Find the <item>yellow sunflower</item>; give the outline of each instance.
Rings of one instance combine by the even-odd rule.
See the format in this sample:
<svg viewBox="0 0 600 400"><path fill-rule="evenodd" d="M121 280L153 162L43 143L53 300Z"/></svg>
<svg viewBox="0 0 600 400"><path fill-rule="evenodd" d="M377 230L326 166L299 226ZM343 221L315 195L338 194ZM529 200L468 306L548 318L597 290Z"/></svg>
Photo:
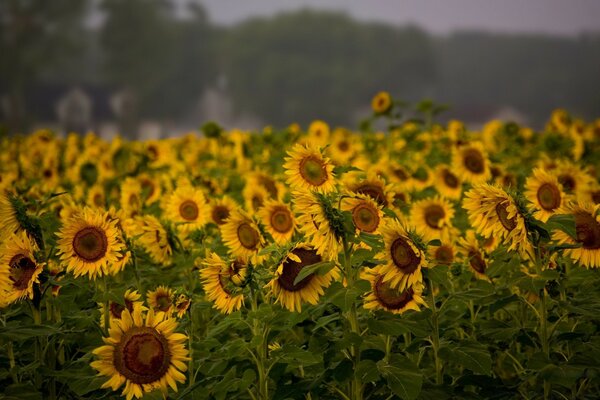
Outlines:
<svg viewBox="0 0 600 400"><path fill-rule="evenodd" d="M266 190L270 198L275 199L282 199L285 193L285 189L284 185L265 172L257 170L249 174L247 181L247 185L254 186L260 186Z"/></svg>
<svg viewBox="0 0 600 400"><path fill-rule="evenodd" d="M202 191L187 185L184 185L177 188L167 200L164 206L165 217L179 226L183 231L187 232L200 229L209 221L209 214L210 210L208 206L204 195Z"/></svg>
<svg viewBox="0 0 600 400"><path fill-rule="evenodd" d="M418 282L423 282L421 269L427 265L426 259L422 246L414 241L414 234L409 233L404 224L397 220L387 219L381 229L385 245L385 250L377 255L376 259L382 260L386 263L379 272L384 275L384 282L388 282L393 287L402 290L413 285Z"/></svg>
<svg viewBox="0 0 600 400"><path fill-rule="evenodd" d="M123 268L130 255L126 250L118 225L119 221L110 217L109 213L86 208L75 213L65 221L58 235L58 253L62 265L76 276L87 275L91 280L99 276L116 274Z"/></svg>
<svg viewBox="0 0 600 400"><path fill-rule="evenodd" d="M135 237L136 242L140 244L149 255L153 262L159 264L166 265L170 263L172 253L172 249L168 239L167 232L159 220L155 217L151 215L135 217L131 236Z"/></svg>
<svg viewBox="0 0 600 400"><path fill-rule="evenodd" d="M163 285L159 285L155 290L147 292L147 301L151 308L156 312L163 312L169 317L174 310L175 305L174 304L174 293L173 289Z"/></svg>
<svg viewBox="0 0 600 400"><path fill-rule="evenodd" d="M38 250L34 242L30 240L24 231L22 231L16 234L12 233L5 238L0 248L0 306L7 305L26 297L33 298L33 285L39 282L39 274L42 272L44 264L37 262L34 256L34 252Z"/></svg>
<svg viewBox="0 0 600 400"><path fill-rule="evenodd" d="M340 128L336 128L333 133L331 146L328 146L326 150L335 164L338 165L344 165L349 164L356 154L362 150L361 142L354 140L355 136L348 130Z"/></svg>
<svg viewBox="0 0 600 400"><path fill-rule="evenodd" d="M22 229L18 220L17 219L17 211L15 207L15 204L12 198L14 194L2 190L0 193L0 237L5 237Z"/></svg>
<svg viewBox="0 0 600 400"><path fill-rule="evenodd" d="M211 221L217 225L223 225L229 217L234 210L238 208L238 204L234 200L227 196L225 196L219 199L211 199L210 204L210 215Z"/></svg>
<svg viewBox="0 0 600 400"><path fill-rule="evenodd" d="M145 311L147 308L143 306L143 303L140 299L141 297L137 290L128 289L123 296L123 305L112 301L109 302L109 323L111 327L114 326L114 321L120 320L124 310L126 310L133 314L135 310ZM105 327L104 310L104 303L99 303L100 315L100 324L103 329Z"/></svg>
<svg viewBox="0 0 600 400"><path fill-rule="evenodd" d="M244 199L246 211L247 210L252 213L257 213L264 205L266 201L270 198L269 194L266 189L262 186L258 185L252 185L247 183L242 191L242 195Z"/></svg>
<svg viewBox="0 0 600 400"><path fill-rule="evenodd" d="M109 337L103 339L106 344L97 348L93 352L99 359L90 363L91 367L99 371L99 376L106 376L110 379L103 384L101 388L110 388L115 391L125 384L122 394L128 400L134 397L139 399L146 393L159 389L165 394L168 390L168 385L177 392L177 382L184 383L186 378L182 372L187 371L188 351L185 347L188 337L183 334L175 332L177 328L177 319L166 318L164 313L155 313L151 310L144 316L140 308L131 313L126 308L122 313L120 319L109 329Z"/></svg>
<svg viewBox="0 0 600 400"><path fill-rule="evenodd" d="M417 282L411 286L402 290L391 286L389 281L385 281L385 274L381 265L374 268L361 271L361 278L370 282L371 286L371 290L365 295L363 308L373 310L384 310L396 314L401 314L408 310L420 311L419 305L427 306L422 297L423 283Z"/></svg>
<svg viewBox="0 0 600 400"><path fill-rule="evenodd" d="M379 234L379 229L383 219L383 213L380 206L369 196L365 195L357 194L352 197L347 197L343 198L341 206L342 210L350 212L352 216L352 220L356 230L356 233L364 232L375 235Z"/></svg>
<svg viewBox="0 0 600 400"><path fill-rule="evenodd" d="M442 241L441 245L433 245L429 246L428 251L429 258L430 262L436 265L451 265L455 260L457 251L454 245L449 241Z"/></svg>
<svg viewBox="0 0 600 400"><path fill-rule="evenodd" d="M545 223L552 215L564 213L564 207L568 201L568 198L563 191L562 186L559 182L556 176L540 168L533 169L532 176L527 178L525 186L525 195L532 203L535 211L533 217Z"/></svg>
<svg viewBox="0 0 600 400"><path fill-rule="evenodd" d="M410 215L410 221L411 225L421 232L426 240L441 239L444 232L452 228L452 223L451 221L454 216L454 209L448 201L438 196L438 197L421 200L413 203Z"/></svg>
<svg viewBox="0 0 600 400"><path fill-rule="evenodd" d="M392 184L388 184L379 176L373 173L369 173L364 179L355 179L347 183L347 189L351 192L368 196L374 200L382 207L389 207L393 202L393 198L394 194L392 190L393 186Z"/></svg>
<svg viewBox="0 0 600 400"><path fill-rule="evenodd" d="M120 193L120 206L124 213L128 217L132 217L140 214L143 203L142 194L142 188L140 182L134 178L128 177L121 182Z"/></svg>
<svg viewBox="0 0 600 400"><path fill-rule="evenodd" d="M452 170L465 181L473 184L485 182L491 177L490 168L490 163L486 152L480 142L473 142L454 149L452 156Z"/></svg>
<svg viewBox="0 0 600 400"><path fill-rule="evenodd" d="M579 201L581 199L582 192L594 182L594 178L586 171L576 164L568 160L561 160L557 162L556 170L552 172L557 176L559 182L566 193L575 196Z"/></svg>
<svg viewBox="0 0 600 400"><path fill-rule="evenodd" d="M600 267L600 204L583 203L579 202L568 207L567 211L574 216L576 228L576 237L574 238L565 232L558 230L554 231L552 236L554 240L561 244L568 244L581 245L581 247L565 250L565 254L573 260L586 267L596 268Z"/></svg>
<svg viewBox="0 0 600 400"><path fill-rule="evenodd" d="M457 243L458 247L458 252L463 256L463 260L467 262L470 270L474 274L476 278L489 281L491 280L486 274L489 265L486 255L480 246L474 231L472 230L468 230L464 238L459 238Z"/></svg>
<svg viewBox="0 0 600 400"><path fill-rule="evenodd" d="M215 253L210 253L205 260L200 261L201 268L199 272L203 287L209 301L213 302L216 309L223 313L229 314L240 309L244 302L244 296L241 288L246 282L248 272L246 263L240 259L236 259L230 262L226 262Z"/></svg>
<svg viewBox="0 0 600 400"><path fill-rule="evenodd" d="M268 200L263 207L258 213L258 215L261 219L267 231L273 238L276 243L282 245L290 241L295 231L296 223L293 213L289 206L285 203L273 200Z"/></svg>
<svg viewBox="0 0 600 400"><path fill-rule="evenodd" d="M237 209L232 212L226 222L220 226L222 240L234 256L242 258L246 260L250 259L254 262L258 262L258 253L263 246L264 240L261 234L259 227L249 215L241 209Z"/></svg>
<svg viewBox="0 0 600 400"><path fill-rule="evenodd" d="M306 267L323 261L323 259L312 246L305 244L299 244L288 253L276 270L272 280L267 285L271 294L275 297L275 301L281 304L285 308L293 312L300 312L302 303L307 302L314 305L318 304L319 296L324 295L324 289L328 287L333 279L339 278L339 272L336 267L329 271L323 275L319 275L315 273L309 275L295 284L294 281L302 269Z"/></svg>
<svg viewBox="0 0 600 400"><path fill-rule="evenodd" d="M86 200L86 204L91 207L101 208L105 208L107 202L105 189L100 185L96 184L89 188L87 194Z"/></svg>
<svg viewBox="0 0 600 400"><path fill-rule="evenodd" d="M453 173L450 167L445 165L439 165L435 170L434 186L438 193L446 198L455 200L460 198L462 194L462 179L457 174Z"/></svg>
<svg viewBox="0 0 600 400"><path fill-rule="evenodd" d="M178 318L182 318L186 314L189 309L191 305L191 298L187 296L184 294L180 294L175 301L175 311Z"/></svg>
<svg viewBox="0 0 600 400"><path fill-rule="evenodd" d="M321 120L315 120L309 125L307 133L308 133L308 141L317 145L318 146L324 146L329 143L330 129L329 125L325 122Z"/></svg>
<svg viewBox="0 0 600 400"><path fill-rule="evenodd" d="M143 173L137 176L137 178L142 190L141 195L146 205L150 205L161 199L162 189L159 181L154 177L146 173Z"/></svg>
<svg viewBox="0 0 600 400"><path fill-rule="evenodd" d="M383 114L389 111L392 105L392 101L391 97L389 93L384 91L381 91L374 96L371 103L371 106L375 114Z"/></svg>
<svg viewBox="0 0 600 400"><path fill-rule="evenodd" d="M291 157L286 157L284 167L287 178L287 182L292 189L313 190L323 193L328 193L335 190L335 177L333 173L333 165L328 158L324 157L320 151L315 147L311 145L306 145L296 144L287 154Z"/></svg>

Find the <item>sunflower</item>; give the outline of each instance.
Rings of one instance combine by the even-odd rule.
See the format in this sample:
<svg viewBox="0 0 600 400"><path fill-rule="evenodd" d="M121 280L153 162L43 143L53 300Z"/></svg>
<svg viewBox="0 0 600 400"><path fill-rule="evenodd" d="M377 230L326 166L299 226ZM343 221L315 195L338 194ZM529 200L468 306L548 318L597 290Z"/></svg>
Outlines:
<svg viewBox="0 0 600 400"><path fill-rule="evenodd" d="M76 212L66 220L58 235L58 253L62 265L76 276L87 275L91 279L108 274L113 275L119 272L124 266L130 255L125 249L120 230L117 225L120 221L111 217L108 212L86 208Z"/></svg>
<svg viewBox="0 0 600 400"><path fill-rule="evenodd" d="M258 185L252 185L247 183L243 189L242 193L245 203L246 210L256 214L264 205L269 198L269 194L266 189L262 186Z"/></svg>
<svg viewBox="0 0 600 400"><path fill-rule="evenodd" d="M328 193L335 190L335 177L333 173L333 165L328 158L324 157L320 151L312 145L306 145L296 144L287 154L291 157L286 157L284 167L287 178L287 182L292 189L313 190L323 193Z"/></svg>
<svg viewBox="0 0 600 400"><path fill-rule="evenodd" d="M412 190L417 192L422 191L434 184L435 177L430 168L425 165L422 165L412 172L411 177L410 186Z"/></svg>
<svg viewBox="0 0 600 400"><path fill-rule="evenodd" d="M139 214L143 203L142 197L142 188L139 181L131 177L127 177L121 182L120 193L120 206L127 217L133 217Z"/></svg>
<svg viewBox="0 0 600 400"><path fill-rule="evenodd" d="M43 269L43 264L37 262L34 256L34 252L37 251L37 246L28 237L24 231L17 233L11 233L4 241L0 249L1 254L0 263L0 303L7 305L26 297L33 298L33 285L39 282L39 275Z"/></svg>
<svg viewBox="0 0 600 400"><path fill-rule="evenodd" d="M553 239L560 244L567 244L580 245L581 247L563 250L574 261L586 267L596 268L600 267L600 204L583 203L579 202L568 207L567 211L574 216L575 221L576 237L572 237L563 231L557 230L553 232Z"/></svg>
<svg viewBox="0 0 600 400"><path fill-rule="evenodd" d="M3 190L0 193L0 237L4 238L5 237L13 233L15 233L21 230L21 226L17 218L17 214L16 205L14 199L14 194Z"/></svg>
<svg viewBox="0 0 600 400"><path fill-rule="evenodd" d="M395 183L395 187L399 187L403 189L413 188L412 179L412 174L410 170L406 167L396 162L387 163L387 174L390 178L391 182Z"/></svg>
<svg viewBox="0 0 600 400"><path fill-rule="evenodd" d="M484 183L474 186L471 190L465 194L465 198L463 201L463 207L467 212L470 223L476 230L480 234L486 238L493 236L497 236L502 242L508 246L508 250L517 250L523 256L533 256L533 249L528 237L524 216L513 198L502 189L498 187Z"/></svg>
<svg viewBox="0 0 600 400"><path fill-rule="evenodd" d="M110 387L114 392L125 383L122 394L128 400L134 397L141 398L144 394L159 389L165 394L169 386L177 392L177 382L184 383L186 378L182 372L187 371L188 351L184 346L188 339L186 335L175 332L177 328L177 319L168 319L164 313L155 313L151 310L144 316L141 310L137 309L131 314L126 308L122 313L120 319L109 330L109 337L103 339L106 344L97 348L92 352L100 359L90 363L91 367L99 371L99 375L111 378L102 385L102 389Z"/></svg>
<svg viewBox="0 0 600 400"><path fill-rule="evenodd" d="M153 262L158 264L167 265L170 261L172 253L172 249L168 239L168 235L165 229L159 220L155 217L151 215L147 215L143 216L135 217L132 235L135 239L144 249L150 256Z"/></svg>
<svg viewBox="0 0 600 400"><path fill-rule="evenodd" d="M143 173L137 176L137 178L142 190L141 195L146 205L150 205L156 202L161 198L162 190L160 183L157 179L153 177L146 173Z"/></svg>
<svg viewBox="0 0 600 400"><path fill-rule="evenodd" d="M200 277L202 281L203 288L209 301L213 302L215 308L224 313L229 314L240 309L244 302L244 296L240 288L245 285L248 272L246 263L240 259L236 259L230 262L226 262L215 253L210 253L205 260L201 261Z"/></svg>
<svg viewBox="0 0 600 400"><path fill-rule="evenodd" d="M556 176L539 168L533 170L532 176L527 178L525 186L525 195L533 204L534 211L533 217L545 223L552 215L564 213L564 207L568 200L568 198L564 193L561 185Z"/></svg>
<svg viewBox="0 0 600 400"><path fill-rule="evenodd" d="M430 261L436 265L451 265L455 260L457 251L454 245L449 241L442 241L441 245L430 245L428 249L428 253Z"/></svg>
<svg viewBox="0 0 600 400"><path fill-rule="evenodd" d="M390 285L389 281L385 281L385 274L381 265L371 269L367 269L361 272L361 278L370 282L371 286L371 291L367 292L364 299L364 308L374 310L381 309L396 314L401 314L408 310L420 311L419 305L427 306L422 297L423 283L417 282L411 286L401 290Z"/></svg>
<svg viewBox="0 0 600 400"><path fill-rule="evenodd" d="M411 225L421 232L426 240L440 239L445 231L452 228L452 223L451 221L454 216L454 210L451 204L446 200L438 196L437 197L418 201L413 203L410 215L410 221Z"/></svg>
<svg viewBox="0 0 600 400"><path fill-rule="evenodd" d="M457 243L458 247L458 252L463 256L465 261L467 262L471 272L479 279L490 281L489 277L485 274L488 268L488 260L481 248L474 231L472 230L468 230L464 238L459 238Z"/></svg>
<svg viewBox="0 0 600 400"><path fill-rule="evenodd" d="M147 301L151 308L156 312L163 312L169 317L174 310L174 293L173 289L163 285L159 285L154 291L148 291L147 296Z"/></svg>
<svg viewBox="0 0 600 400"><path fill-rule="evenodd" d="M126 310L131 313L138 309L142 311L148 310L143 305L143 303L140 299L141 297L137 290L128 289L123 296L123 304L118 303L111 301L109 303L109 323L111 327L114 326L114 321L120 320L124 310ZM100 313L100 324L103 329L105 325L104 312L105 303L99 303Z"/></svg>
<svg viewBox="0 0 600 400"><path fill-rule="evenodd" d="M374 96L371 103L371 106L375 114L385 114L391 109L392 105L392 101L391 97L389 93L384 91L381 91Z"/></svg>
<svg viewBox="0 0 600 400"><path fill-rule="evenodd" d="M187 296L184 294L180 294L175 301L175 311L178 318L182 318L186 314L189 309L191 305L191 298Z"/></svg>
<svg viewBox="0 0 600 400"><path fill-rule="evenodd" d="M169 165L175 161L176 157L173 149L170 142L166 140L148 140L143 144L145 153L149 160L149 166L153 168L157 168Z"/></svg>
<svg viewBox="0 0 600 400"><path fill-rule="evenodd" d="M364 232L375 235L379 234L379 228L383 219L383 213L380 206L370 197L366 195L356 194L355 197L347 197L343 198L341 206L342 210L350 212L352 216L352 220L357 234Z"/></svg>
<svg viewBox="0 0 600 400"><path fill-rule="evenodd" d="M91 207L101 208L105 208L107 202L105 189L100 185L96 184L89 188L87 194L86 200L86 204Z"/></svg>
<svg viewBox="0 0 600 400"><path fill-rule="evenodd" d="M325 122L321 120L314 120L309 126L307 131L308 135L308 139L310 143L314 143L319 146L323 146L329 143L330 129L329 125Z"/></svg>
<svg viewBox="0 0 600 400"><path fill-rule="evenodd" d="M422 275L421 268L426 266L426 259L423 245L414 241L420 241L418 237L408 231L404 224L397 220L388 219L381 228L385 246L385 250L377 255L376 259L382 260L386 263L379 272L384 275L384 282L389 282L392 287L402 290L413 285L418 282L422 282Z"/></svg>
<svg viewBox="0 0 600 400"><path fill-rule="evenodd" d="M211 221L217 225L223 225L229 217L232 211L238 208L238 204L234 200L227 196L225 196L219 199L211 199L210 204L210 217Z"/></svg>
<svg viewBox="0 0 600 400"><path fill-rule="evenodd" d="M361 145L359 141L354 140L355 136L353 136L351 132L342 128L336 128L333 133L331 146L327 147L326 151L330 155L332 160L338 165L345 165L349 164L351 159L361 150Z"/></svg>
<svg viewBox="0 0 600 400"><path fill-rule="evenodd" d="M232 255L246 259L252 258L254 262L258 262L258 253L263 246L264 240L258 226L250 216L240 208L231 213L225 224L220 226L221 234L223 242L227 245Z"/></svg>
<svg viewBox="0 0 600 400"><path fill-rule="evenodd" d="M389 207L393 202L393 196L394 194L392 190L393 184L386 185L386 182L379 176L371 172L365 177L367 178L354 180L347 184L347 189L352 192L355 193L369 196L378 203L381 207Z"/></svg>
<svg viewBox="0 0 600 400"><path fill-rule="evenodd" d="M164 207L165 217L171 221L179 225L182 230L188 232L202 228L209 220L209 208L206 202L204 194L200 190L187 185L184 185L177 188L168 198Z"/></svg>
<svg viewBox="0 0 600 400"><path fill-rule="evenodd" d="M473 184L485 182L491 177L490 168L490 162L481 142L473 142L471 143L454 149L452 156L452 170L465 181Z"/></svg>
<svg viewBox="0 0 600 400"><path fill-rule="evenodd" d="M452 171L450 167L445 165L440 165L435 169L434 178L434 186L440 195L446 198L455 200L460 198L462 194L462 179Z"/></svg>
<svg viewBox="0 0 600 400"><path fill-rule="evenodd" d="M306 267L323 261L323 259L312 246L305 244L299 244L290 251L278 267L272 279L267 285L270 290L270 292L283 307L293 312L300 312L302 303L307 302L314 305L318 303L319 296L324 295L324 289L328 287L333 279L339 278L339 271L335 268L322 275L314 273L310 274L298 282L294 283L301 270Z"/></svg>
<svg viewBox="0 0 600 400"><path fill-rule="evenodd" d="M285 203L269 199L258 213L267 231L273 238L276 243L282 245L290 241L295 231L296 222L290 207Z"/></svg>
<svg viewBox="0 0 600 400"><path fill-rule="evenodd" d="M586 171L579 166L567 160L562 160L557 162L556 170L554 172L557 177L559 182L566 193L575 196L580 199L582 192L594 182L594 178Z"/></svg>
<svg viewBox="0 0 600 400"><path fill-rule="evenodd" d="M285 188L283 184L272 177L268 174L259 170L257 170L249 174L246 185L253 186L259 186L265 189L271 199L282 199L285 192Z"/></svg>

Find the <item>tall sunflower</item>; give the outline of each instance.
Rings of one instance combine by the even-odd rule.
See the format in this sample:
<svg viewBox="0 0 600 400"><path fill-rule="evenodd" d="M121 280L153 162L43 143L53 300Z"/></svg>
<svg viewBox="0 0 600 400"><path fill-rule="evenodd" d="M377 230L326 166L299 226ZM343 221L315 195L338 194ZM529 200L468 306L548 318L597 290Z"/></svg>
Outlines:
<svg viewBox="0 0 600 400"><path fill-rule="evenodd" d="M312 190L324 193L328 193L335 190L335 177L333 173L333 164L315 147L309 144L305 146L297 143L287 154L291 157L286 157L284 167L287 178L287 182L292 189L308 190Z"/></svg>
<svg viewBox="0 0 600 400"><path fill-rule="evenodd" d="M569 256L572 260L586 267L596 268L600 268L600 204L583 203L579 202L568 207L567 211L574 216L576 228L576 237L572 237L565 232L558 230L554 231L552 236L554 240L561 244L579 244L581 247L565 250L565 254Z"/></svg>
<svg viewBox="0 0 600 400"><path fill-rule="evenodd" d="M247 213L240 209L232 211L226 223L220 226L222 239L229 249L232 255L246 259L251 259L256 263L258 260L258 253L263 246L264 240L257 224Z"/></svg>
<svg viewBox="0 0 600 400"><path fill-rule="evenodd" d="M213 302L215 308L224 313L229 314L240 309L244 302L244 297L241 288L245 284L248 272L246 263L239 259L235 259L228 263L215 253L210 253L205 260L201 261L200 277L202 281L203 288L209 301Z"/></svg>
<svg viewBox="0 0 600 400"><path fill-rule="evenodd" d="M155 313L151 310L144 316L140 309L134 309L132 314L126 308L122 313L120 318L109 330L109 337L103 339L106 344L92 351L99 359L90 363L91 367L98 370L100 376L106 376L110 379L103 384L101 388L110 388L115 391L125 384L122 394L128 400L134 397L141 398L144 394L159 389L165 394L169 386L177 392L177 382L184 383L186 378L182 372L187 371L188 350L184 347L189 338L183 334L175 332L177 328L177 320L173 318L167 318L164 313Z"/></svg>
<svg viewBox="0 0 600 400"><path fill-rule="evenodd" d="M164 312L168 316L170 316L174 310L174 299L175 294L173 289L163 285L159 285L155 290L146 292L147 301L151 308L156 312Z"/></svg>
<svg viewBox="0 0 600 400"><path fill-rule="evenodd" d="M385 273L381 270L385 267L379 266L371 269L367 269L361 272L361 278L370 282L371 286L371 290L365 296L363 305L365 309L376 310L384 310L396 314L401 314L408 310L420 311L419 305L427 306L422 297L423 284L419 282L414 283L412 286L404 288L403 290L392 287L389 281L385 281Z"/></svg>
<svg viewBox="0 0 600 400"><path fill-rule="evenodd" d="M258 214L262 221L267 231L273 238L275 242L281 245L290 241L295 231L296 222L292 211L288 205L282 202L272 200L268 200Z"/></svg>
<svg viewBox="0 0 600 400"><path fill-rule="evenodd" d="M209 209L204 195L202 191L186 184L177 188L167 200L164 206L165 217L171 221L179 225L182 230L187 232L202 228L209 220Z"/></svg>
<svg viewBox="0 0 600 400"><path fill-rule="evenodd" d="M454 216L454 210L451 204L446 200L438 196L438 197L421 200L413 203L410 215L410 221L411 225L421 232L426 240L441 239L444 232L452 228L452 223L451 221Z"/></svg>
<svg viewBox="0 0 600 400"><path fill-rule="evenodd" d="M455 148L452 155L452 169L457 175L461 177L467 182L474 184L485 182L491 177L490 168L490 163L486 152L483 146L480 142L473 142L456 148Z"/></svg>
<svg viewBox="0 0 600 400"><path fill-rule="evenodd" d="M22 231L17 234L12 233L5 239L0 248L0 306L9 304L19 300L25 297L33 298L33 285L39 282L39 275L43 269L43 264L37 262L34 256L34 252L37 251L37 246L28 237L25 232Z"/></svg>
<svg viewBox="0 0 600 400"><path fill-rule="evenodd" d="M535 168L531 176L527 178L525 186L526 191L524 193L528 200L532 202L535 211L533 216L539 220L545 223L552 215L564 213L565 206L568 201L568 196L564 193L563 189L556 176L540 168Z"/></svg>
<svg viewBox="0 0 600 400"><path fill-rule="evenodd" d="M75 213L65 221L63 226L58 234L58 253L62 265L76 276L86 275L91 279L108 274L113 275L119 272L124 266L123 260L128 259L129 252L126 252L120 230L117 225L119 221L110 217L109 213L86 208Z"/></svg>
<svg viewBox="0 0 600 400"><path fill-rule="evenodd" d="M328 287L333 279L339 278L339 272L336 267L323 275L314 273L307 276L299 282L294 283L300 272L304 268L324 260L311 245L305 244L300 244L291 250L278 267L272 279L267 285L275 299L285 308L293 312L295 311L300 312L302 303L307 302L314 305L318 303L319 296L324 295L324 288Z"/></svg>

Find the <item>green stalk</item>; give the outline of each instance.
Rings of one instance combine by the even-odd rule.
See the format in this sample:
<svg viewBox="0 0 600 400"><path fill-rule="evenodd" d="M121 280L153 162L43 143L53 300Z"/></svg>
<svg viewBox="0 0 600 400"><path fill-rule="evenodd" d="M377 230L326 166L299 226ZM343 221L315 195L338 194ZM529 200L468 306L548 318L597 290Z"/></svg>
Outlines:
<svg viewBox="0 0 600 400"><path fill-rule="evenodd" d="M344 253L344 269L348 288L353 288L356 279L354 271L352 270L350 254L351 249L344 237L343 243ZM353 302L347 314L347 319L350 325L351 331L352 332L360 336L360 330L357 313L356 302ZM363 386L359 376L355 374L351 386L350 398L356 400L362 400L363 396ZM353 344L350 349L350 353L353 359L354 368L355 370L360 362L360 349Z"/></svg>
<svg viewBox="0 0 600 400"><path fill-rule="evenodd" d="M17 384L18 382L18 378L14 370L16 365L15 360L14 352L13 343L12 341L8 341L7 344L7 353L9 360L10 370L10 374L12 378L14 383Z"/></svg>
<svg viewBox="0 0 600 400"><path fill-rule="evenodd" d="M442 371L443 365L438 353L440 347L439 328L439 324L437 311L436 306L434 290L433 284L430 281L430 298L432 313L431 321L433 329L433 334L431 338L431 342L434 353L434 357L436 376L436 384L441 385L442 383Z"/></svg>
<svg viewBox="0 0 600 400"><path fill-rule="evenodd" d="M188 330L189 328L188 339L189 354L188 371L190 371L189 387L191 387L195 382L194 356L193 349L194 329L194 325L193 321L194 317L193 309L195 304L193 301L190 310L190 314L189 323Z"/></svg>
<svg viewBox="0 0 600 400"><path fill-rule="evenodd" d="M264 400L268 400L268 374L265 366L265 362L267 358L267 337L268 332L267 327L263 327L258 318L253 318L253 327L252 331L254 337L259 336L261 337L261 341L257 345L255 352L256 352L254 359L256 364L258 375L258 399ZM256 312L258 307L258 299L256 294L252 289L251 293L252 299L251 308L253 312Z"/></svg>
<svg viewBox="0 0 600 400"><path fill-rule="evenodd" d="M105 329L107 337L109 336L110 320L110 314L108 294L108 286L107 282L108 278L105 274L102 280L103 284L103 293L105 298L104 305L104 314L103 316Z"/></svg>

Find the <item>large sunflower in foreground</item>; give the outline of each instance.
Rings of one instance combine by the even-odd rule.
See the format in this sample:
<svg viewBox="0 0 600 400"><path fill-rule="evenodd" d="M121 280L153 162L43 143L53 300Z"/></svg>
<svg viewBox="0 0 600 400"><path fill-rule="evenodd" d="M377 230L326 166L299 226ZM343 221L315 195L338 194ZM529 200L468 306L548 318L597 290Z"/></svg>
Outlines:
<svg viewBox="0 0 600 400"><path fill-rule="evenodd" d="M225 261L215 253L210 253L206 259L201 262L200 277L202 281L203 288L209 301L213 302L215 308L224 313L229 314L240 309L244 302L244 296L240 288L245 284L248 271L247 266L242 260L238 259L228 262Z"/></svg>
<svg viewBox="0 0 600 400"><path fill-rule="evenodd" d="M422 233L427 240L440 239L445 231L452 228L451 221L454 215L454 210L451 204L446 200L438 196L434 198L426 199L414 202L410 214L410 219L411 225L415 227L418 231Z"/></svg>
<svg viewBox="0 0 600 400"><path fill-rule="evenodd" d="M575 221L576 237L574 238L565 232L558 230L554 231L552 238L562 244L579 244L581 247L565 250L565 254L569 256L572 260L586 267L596 268L600 268L600 204L594 205L590 203L579 203L570 205L568 212L574 216Z"/></svg>
<svg viewBox="0 0 600 400"><path fill-rule="evenodd" d="M364 299L364 308L374 310L381 309L396 314L400 314L408 310L420 311L419 305L426 306L426 303L421 296L422 295L423 285L421 282L417 282L411 286L401 290L390 285L389 281L385 281L385 273L382 273L382 265L371 269L367 269L361 272L361 278L367 280L371 283L371 291L367 293Z"/></svg>
<svg viewBox="0 0 600 400"><path fill-rule="evenodd" d="M296 222L290 207L285 203L269 199L258 213L267 231L273 238L276 243L282 245L290 241L295 231Z"/></svg>
<svg viewBox="0 0 600 400"><path fill-rule="evenodd" d="M324 289L330 285L331 281L340 275L336 267L323 275L313 273L296 283L294 283L300 272L304 268L324 260L316 251L313 247L306 244L300 244L290 251L278 267L273 278L267 285L275 299L285 308L293 312L301 312L301 303L306 302L316 305L320 296L324 294Z"/></svg>
<svg viewBox="0 0 600 400"><path fill-rule="evenodd" d="M8 305L25 297L33 298L33 285L39 282L39 275L43 269L43 264L38 264L34 256L37 246L27 236L24 231L17 234L12 234L5 239L0 249L0 306Z"/></svg>
<svg viewBox="0 0 600 400"><path fill-rule="evenodd" d="M92 352L100 359L90 363L91 367L99 371L99 375L110 377L101 387L110 388L115 391L125 384L122 394L128 400L134 397L141 398L144 394L159 389L165 394L168 390L168 385L177 392L177 382L184 383L186 378L182 372L187 371L188 350L184 347L188 337L183 334L174 332L177 328L177 320L173 318L166 318L165 314L161 312L155 314L151 309L144 318L141 309L135 309L132 314L126 308L122 313L120 320L116 321L109 330L109 337L103 339L106 344L97 348Z"/></svg>
<svg viewBox="0 0 600 400"><path fill-rule="evenodd" d="M125 246L122 240L120 231L117 226L118 220L110 217L108 213L86 208L76 213L66 220L58 235L58 252L62 265L76 276L87 275L91 279L108 274L113 275L119 272L125 264L124 259L128 259L129 252L125 252Z"/></svg>
<svg viewBox="0 0 600 400"><path fill-rule="evenodd" d="M467 182L474 184L485 182L491 177L490 168L490 163L486 152L483 146L480 142L474 142L457 148L453 151L452 158L452 170Z"/></svg>
<svg viewBox="0 0 600 400"><path fill-rule="evenodd" d="M234 256L242 258L246 260L253 258L253 262L258 260L258 253L263 246L264 240L257 224L247 213L240 209L233 211L230 215L225 224L220 226L222 239Z"/></svg>
<svg viewBox="0 0 600 400"><path fill-rule="evenodd" d="M404 224L397 220L388 219L381 229L385 245L384 251L378 254L375 258L382 260L386 263L381 269L380 273L384 275L384 282L389 282L392 287L402 290L413 285L418 282L422 282L422 267L426 266L426 257L421 244L415 242L415 234L409 233Z"/></svg>
<svg viewBox="0 0 600 400"><path fill-rule="evenodd" d="M308 190L312 190L324 193L332 192L335 188L335 177L333 173L333 165L328 158L324 157L318 149L311 145L306 145L296 144L287 154L291 157L286 157L284 167L287 178L287 182L292 189Z"/></svg>
<svg viewBox="0 0 600 400"><path fill-rule="evenodd" d="M167 200L164 206L165 217L171 221L179 225L182 230L187 232L202 228L209 220L209 209L204 195L202 191L189 185L185 185L177 188Z"/></svg>
<svg viewBox="0 0 600 400"><path fill-rule="evenodd" d="M533 217L545 223L552 215L564 213L565 205L568 200L568 196L564 193L563 189L556 176L540 168L533 169L532 176L527 178L525 186L526 191L524 193L528 200L532 202L535 210Z"/></svg>

